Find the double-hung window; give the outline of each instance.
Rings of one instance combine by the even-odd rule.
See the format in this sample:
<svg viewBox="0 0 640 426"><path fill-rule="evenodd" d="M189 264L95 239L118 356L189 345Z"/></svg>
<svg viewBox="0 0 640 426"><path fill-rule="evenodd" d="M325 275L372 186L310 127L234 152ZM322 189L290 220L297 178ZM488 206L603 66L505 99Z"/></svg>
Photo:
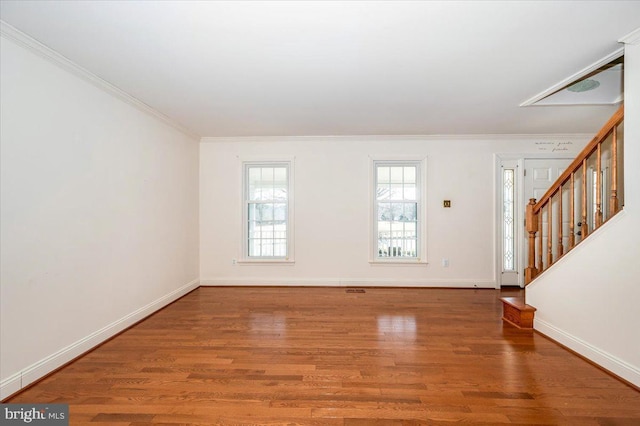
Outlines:
<svg viewBox="0 0 640 426"><path fill-rule="evenodd" d="M423 187L423 161L373 161L373 222L374 226L373 233L373 257L374 261L389 261L420 262L424 255L424 242L421 236L423 224L421 219L423 215L422 197Z"/></svg>
<svg viewBox="0 0 640 426"><path fill-rule="evenodd" d="M291 256L291 218L292 214L291 203L291 162L247 162L243 163L244 187L243 215L244 241L243 248L245 260L289 260Z"/></svg>

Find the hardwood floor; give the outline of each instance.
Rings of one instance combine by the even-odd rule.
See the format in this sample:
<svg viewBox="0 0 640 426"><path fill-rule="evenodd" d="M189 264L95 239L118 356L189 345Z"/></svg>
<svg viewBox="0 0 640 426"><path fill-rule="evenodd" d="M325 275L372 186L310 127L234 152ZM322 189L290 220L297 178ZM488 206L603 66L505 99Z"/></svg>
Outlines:
<svg viewBox="0 0 640 426"><path fill-rule="evenodd" d="M640 425L640 393L540 335L502 323L500 297L511 293L492 290L366 288L366 293L348 293L342 288L204 288L193 292L17 396L8 402L69 403L71 424L98 423L117 425L168 424L281 425L407 425L464 422L475 424Z"/></svg>

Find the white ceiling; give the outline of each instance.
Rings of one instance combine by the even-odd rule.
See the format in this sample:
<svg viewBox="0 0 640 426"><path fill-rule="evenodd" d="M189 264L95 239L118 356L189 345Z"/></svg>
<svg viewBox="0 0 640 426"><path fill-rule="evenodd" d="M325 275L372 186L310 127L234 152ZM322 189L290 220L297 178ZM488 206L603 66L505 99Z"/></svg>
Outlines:
<svg viewBox="0 0 640 426"><path fill-rule="evenodd" d="M518 106L523 102L622 47L617 40L640 27L640 1L622 2L607 1L479 2L432 1L426 2L305 1L287 2L124 1L0 1L0 19L202 136L384 135L595 133L617 107L613 106Z"/></svg>

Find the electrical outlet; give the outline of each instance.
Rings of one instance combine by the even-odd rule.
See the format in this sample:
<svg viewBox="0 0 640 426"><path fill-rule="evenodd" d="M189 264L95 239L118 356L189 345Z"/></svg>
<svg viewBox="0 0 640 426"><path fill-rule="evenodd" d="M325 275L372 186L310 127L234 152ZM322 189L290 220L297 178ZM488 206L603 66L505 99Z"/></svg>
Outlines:
<svg viewBox="0 0 640 426"><path fill-rule="evenodd" d="M233 260L232 258L232 265L236 265L237 261L238 260L234 258Z"/></svg>
<svg viewBox="0 0 640 426"><path fill-rule="evenodd" d="M449 267L449 259L445 258L442 258L442 266L446 268L447 267Z"/></svg>

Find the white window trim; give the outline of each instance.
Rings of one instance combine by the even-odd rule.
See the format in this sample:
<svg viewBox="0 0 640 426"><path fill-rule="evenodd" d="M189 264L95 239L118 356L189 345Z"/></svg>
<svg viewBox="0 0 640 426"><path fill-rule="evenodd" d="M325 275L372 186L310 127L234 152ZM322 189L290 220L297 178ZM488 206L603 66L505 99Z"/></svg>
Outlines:
<svg viewBox="0 0 640 426"><path fill-rule="evenodd" d="M520 271L521 257L519 252L520 242L520 231L519 227L522 222L520 210L522 205L519 188L520 184L520 177L521 171L520 161L516 160L502 160L500 167L499 185L500 191L500 202L498 214L500 218L500 225L498 228L498 232L500 240L500 269L501 273L517 273ZM505 170L512 170L514 175L513 198L514 209L513 218L513 270L505 270L504 263L505 248L504 244L505 240L504 225L505 218L504 215L504 174Z"/></svg>
<svg viewBox="0 0 640 426"><path fill-rule="evenodd" d="M426 233L427 223L427 158L422 156L404 156L400 157L388 156L369 156L369 208L370 212L369 219L370 240L369 245L369 263L372 265L415 266L423 266L428 264L427 249L427 237ZM375 196L376 190L376 165L380 163L418 163L419 167L419 175L418 179L420 185L417 216L419 219L417 224L418 248L418 258L382 258L377 256L378 249L377 245L376 222L377 222L376 211L377 197Z"/></svg>
<svg viewBox="0 0 640 426"><path fill-rule="evenodd" d="M240 265L291 265L295 263L294 251L294 225L295 221L294 206L295 158L268 157L270 158L264 158L240 159L241 205L242 218L241 241L240 248L241 252L236 263ZM248 232L247 225L248 221L247 202L247 176L246 171L249 166L268 166L283 165L284 163L288 168L288 182L287 215L287 256L283 257L249 257L248 252Z"/></svg>

